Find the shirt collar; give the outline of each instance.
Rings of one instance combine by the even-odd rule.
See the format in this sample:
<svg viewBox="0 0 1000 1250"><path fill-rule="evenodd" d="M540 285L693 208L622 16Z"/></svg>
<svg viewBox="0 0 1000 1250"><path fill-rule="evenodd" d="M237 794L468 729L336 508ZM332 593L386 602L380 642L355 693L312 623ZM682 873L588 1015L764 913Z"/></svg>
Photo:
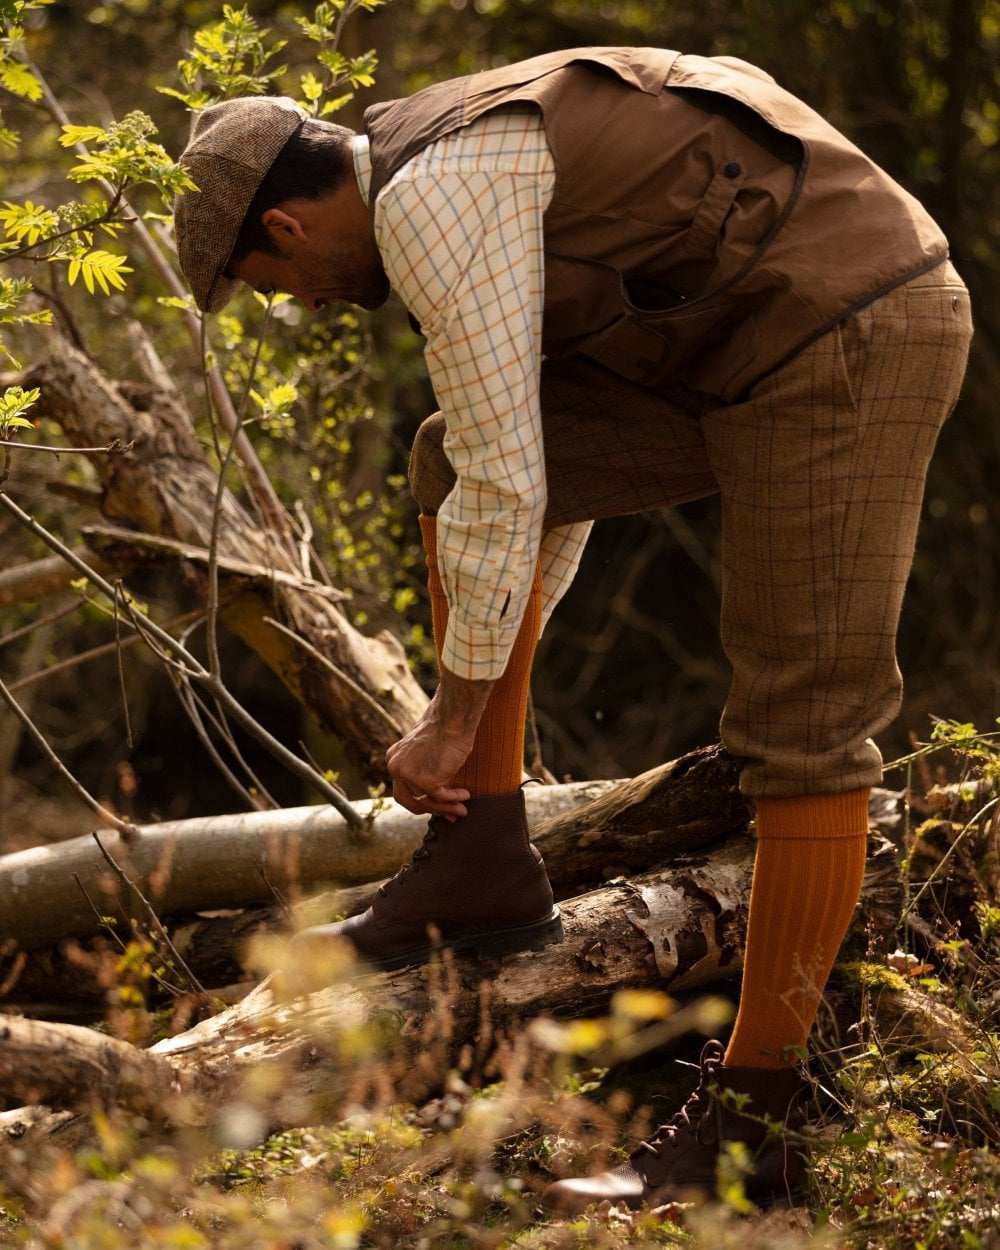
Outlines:
<svg viewBox="0 0 1000 1250"><path fill-rule="evenodd" d="M366 206L368 205L371 176L372 173L368 135L359 133L354 135L351 141L355 173L360 193Z"/></svg>

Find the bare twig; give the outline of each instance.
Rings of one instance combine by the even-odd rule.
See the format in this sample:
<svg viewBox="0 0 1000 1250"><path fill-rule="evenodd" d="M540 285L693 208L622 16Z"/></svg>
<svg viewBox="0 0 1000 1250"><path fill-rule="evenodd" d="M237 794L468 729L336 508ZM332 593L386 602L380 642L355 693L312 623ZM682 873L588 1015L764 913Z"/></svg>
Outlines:
<svg viewBox="0 0 1000 1250"><path fill-rule="evenodd" d="M405 736L405 732L394 718L349 676L335 665L310 642L270 616L264 616L262 620L298 644L310 655L321 663L324 668L350 689L353 694L368 706L401 738Z"/></svg>
<svg viewBox="0 0 1000 1250"><path fill-rule="evenodd" d="M123 649L145 640L140 633L136 632L122 638L98 645L83 652L70 656L47 667L17 680L9 685L10 692L14 693L60 673L70 670L94 659L102 657L119 649ZM174 618L165 624L165 628L172 628L188 621L201 619L202 614L199 610ZM0 641L0 645L13 639L15 635L27 631L30 626L20 630ZM51 614L55 617L67 614L65 610L61 613ZM78 605L73 605L70 610L75 611Z"/></svg>
<svg viewBox="0 0 1000 1250"><path fill-rule="evenodd" d="M226 474L236 446L235 431L220 462L215 498L212 510L209 547L208 586L206 622L206 640L210 671L217 679L221 681L221 663L218 648L217 634L219 599L218 594L218 543ZM269 323L273 296L268 299L263 321L256 339L254 351L238 413L238 421L242 424L258 367L265 332Z"/></svg>
<svg viewBox="0 0 1000 1250"><path fill-rule="evenodd" d="M215 716L183 677L168 666L167 671L183 707L210 756L229 783L244 800L251 810L262 810L262 806L227 765L212 741L205 724L205 717L211 722L267 805L274 809L281 807L260 781L245 760L224 720Z"/></svg>
<svg viewBox="0 0 1000 1250"><path fill-rule="evenodd" d="M92 836L106 862L121 882L138 900L155 932L176 962L176 966L183 972L194 992L200 995L206 994L204 988L178 951L161 923L154 909L140 888L121 867L103 844L97 831L93 831Z"/></svg>
<svg viewBox="0 0 1000 1250"><path fill-rule="evenodd" d="M535 711L533 693L529 688L526 725L528 769L531 774L540 777L549 784L556 784L556 779L549 769L545 766L543 758Z"/></svg>
<svg viewBox="0 0 1000 1250"><path fill-rule="evenodd" d="M66 589L73 579L73 568L59 557L52 556L12 566L0 572L0 608L28 600L37 600ZM92 561L94 567L101 571L107 571L107 566L100 556L95 556Z"/></svg>
<svg viewBox="0 0 1000 1250"><path fill-rule="evenodd" d="M120 628L119 605L119 596L122 592L121 579L115 579L115 594L113 604L113 615L115 634L114 645L118 677L126 730L126 739L129 750L134 749L134 741L129 710L122 653L123 649Z"/></svg>
<svg viewBox="0 0 1000 1250"><path fill-rule="evenodd" d="M300 533L299 551L300 565L304 577L311 577L311 562L313 527L307 511L303 504L301 499L296 499L294 505L294 511L299 523Z"/></svg>
<svg viewBox="0 0 1000 1250"><path fill-rule="evenodd" d="M198 736L213 762L230 786L244 801L249 809L256 810L258 805L254 801L252 796L239 780L221 757L210 737L191 693L189 686L181 676L168 667L168 676L182 706Z"/></svg>
<svg viewBox="0 0 1000 1250"><path fill-rule="evenodd" d="M960 748L964 745L1000 737L1000 730L971 734L967 736L946 741L942 740L927 744L916 751L898 758L883 765L883 775L889 771L914 761L921 757L949 748Z"/></svg>
<svg viewBox="0 0 1000 1250"><path fill-rule="evenodd" d="M53 623L79 610L80 602L74 602L43 616L0 637L0 648L7 646L38 629ZM11 684L9 688L12 692L17 689L21 682Z"/></svg>
<svg viewBox="0 0 1000 1250"><path fill-rule="evenodd" d="M202 713L210 721L251 784L256 787L258 792L268 805L276 809L280 806L245 758L228 723L224 709L217 699L213 700L215 709L213 713L206 700L191 686L190 680L177 673L180 688L189 701L191 711L201 724ZM263 806L248 793L251 809L261 810ZM181 640L186 646L187 640L195 626L193 625L182 633Z"/></svg>
<svg viewBox="0 0 1000 1250"><path fill-rule="evenodd" d="M129 822L121 820L118 816L111 812L83 786L63 763L55 751L30 717L13 696L4 682L0 679L0 696L21 722L42 751L59 773L69 784L81 800L103 819L107 820L121 835L126 843L139 834L137 828Z"/></svg>
<svg viewBox="0 0 1000 1250"><path fill-rule="evenodd" d="M87 356L92 357L87 344L72 312L56 288L58 277L58 270L53 270L53 286L51 290L42 286L35 280L32 285L33 291L53 305L61 317L67 332L76 347Z"/></svg>
<svg viewBox="0 0 1000 1250"><path fill-rule="evenodd" d="M983 805L964 826L952 841L948 848L935 865L933 870L917 892L909 901L901 913L900 922L904 921L940 873L942 869L957 849L972 827L976 825L985 814L1000 805L1000 794Z"/></svg>
<svg viewBox="0 0 1000 1250"><path fill-rule="evenodd" d="M106 930L124 953L127 949L127 945L111 924L106 920L103 914L94 902L77 873L73 873L73 878L101 926L101 928ZM180 987L172 985L153 969L151 973L154 980L168 993L173 996L179 996L185 992Z"/></svg>
<svg viewBox="0 0 1000 1250"><path fill-rule="evenodd" d="M67 447L19 442L14 440L1 439L5 446L28 450L46 452L55 454L84 453L88 454L103 453L108 454L123 453L131 449L134 445L134 441L124 444L118 439L114 439L111 444L105 446L89 447Z"/></svg>

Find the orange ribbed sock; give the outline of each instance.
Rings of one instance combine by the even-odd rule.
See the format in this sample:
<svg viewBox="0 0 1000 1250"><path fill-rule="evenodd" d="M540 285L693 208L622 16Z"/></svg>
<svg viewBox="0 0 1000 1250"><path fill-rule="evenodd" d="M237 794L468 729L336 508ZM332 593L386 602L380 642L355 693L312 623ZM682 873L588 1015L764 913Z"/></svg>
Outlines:
<svg viewBox="0 0 1000 1250"><path fill-rule="evenodd" d="M541 627L542 582L540 565L537 565L524 616L506 668L492 690L477 731L473 749L465 764L450 784L468 789L472 796L508 793L517 789L522 779L525 728L532 662ZM448 602L439 576L436 554L436 516L421 513L418 517L428 566L428 581L434 637L439 663L448 619Z"/></svg>
<svg viewBox="0 0 1000 1250"><path fill-rule="evenodd" d="M804 1046L813 1024L819 1001L856 906L864 872L867 839L869 787L842 793L756 799L757 847L752 884L740 1007L723 1063L730 1066L780 1068L796 1061L783 1048Z"/></svg>

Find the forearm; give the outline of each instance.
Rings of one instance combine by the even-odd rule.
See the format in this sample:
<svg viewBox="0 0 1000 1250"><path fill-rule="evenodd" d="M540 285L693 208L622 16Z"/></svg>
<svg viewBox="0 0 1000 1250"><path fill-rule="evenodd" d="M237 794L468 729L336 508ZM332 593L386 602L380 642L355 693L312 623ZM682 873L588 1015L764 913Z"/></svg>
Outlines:
<svg viewBox="0 0 1000 1250"><path fill-rule="evenodd" d="M440 682L436 697L434 714L442 729L449 733L464 734L469 733L474 734L493 688L496 683L492 680L472 680L461 677L442 666L440 673Z"/></svg>

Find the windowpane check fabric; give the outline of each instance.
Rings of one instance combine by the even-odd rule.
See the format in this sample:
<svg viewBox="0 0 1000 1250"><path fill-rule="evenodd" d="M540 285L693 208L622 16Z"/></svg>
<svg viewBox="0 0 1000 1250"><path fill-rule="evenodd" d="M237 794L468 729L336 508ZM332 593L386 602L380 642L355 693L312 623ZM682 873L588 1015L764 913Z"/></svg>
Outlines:
<svg viewBox="0 0 1000 1250"><path fill-rule="evenodd" d="M752 797L846 792L880 783L882 756L873 738L898 715L903 686L894 648L903 597L913 558L927 470L938 435L959 397L973 331L969 292L949 260L850 315L752 388L745 402L716 406L697 416L583 358L542 362L540 389L547 478L546 527L664 507L719 492L722 511L721 637L733 674L719 732L726 749L743 760L739 787ZM422 424L411 453L410 482L420 506L428 512L451 486L450 469L441 451L441 418L437 413Z"/></svg>
<svg viewBox="0 0 1000 1250"><path fill-rule="evenodd" d="M538 388L543 297L542 217L554 190L554 168L537 109L499 110L427 146L401 168L379 194L373 219L376 239L390 283L419 322L426 339L425 360L444 423L443 451L452 470L452 486L437 510L439 568L450 611L440 660L445 668L467 679L496 679L503 672L515 642L539 559L543 583L542 627L575 574L591 524L589 520L541 532L546 505L546 475ZM354 138L355 168L363 197L371 180L366 136Z"/></svg>

